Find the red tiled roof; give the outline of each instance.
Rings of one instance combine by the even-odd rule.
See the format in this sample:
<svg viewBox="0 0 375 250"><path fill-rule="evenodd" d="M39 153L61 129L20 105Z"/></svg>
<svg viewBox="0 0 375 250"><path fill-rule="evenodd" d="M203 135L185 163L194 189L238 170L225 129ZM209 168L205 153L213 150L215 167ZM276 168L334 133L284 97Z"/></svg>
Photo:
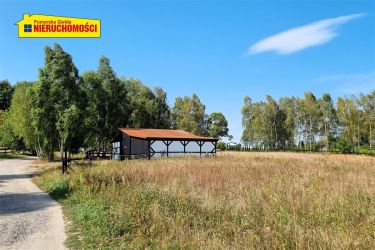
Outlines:
<svg viewBox="0 0 375 250"><path fill-rule="evenodd" d="M133 128L119 128L120 131L132 137L134 137L144 139L171 139L192 140L200 140L217 141L217 139L212 137L210 137L198 136L181 130L165 129L153 129Z"/></svg>

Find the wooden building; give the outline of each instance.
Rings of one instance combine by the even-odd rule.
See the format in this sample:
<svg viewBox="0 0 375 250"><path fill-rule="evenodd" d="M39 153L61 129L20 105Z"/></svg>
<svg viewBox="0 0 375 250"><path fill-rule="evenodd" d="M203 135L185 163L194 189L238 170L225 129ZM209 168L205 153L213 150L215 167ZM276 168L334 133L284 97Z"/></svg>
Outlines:
<svg viewBox="0 0 375 250"><path fill-rule="evenodd" d="M173 156L178 156L187 154L200 156L205 155L216 155L216 147L218 139L210 137L198 136L181 130L163 129L153 129L131 128L119 128L118 134L112 139L113 153L112 159L150 158L155 157L155 158L164 156L168 157Z"/></svg>

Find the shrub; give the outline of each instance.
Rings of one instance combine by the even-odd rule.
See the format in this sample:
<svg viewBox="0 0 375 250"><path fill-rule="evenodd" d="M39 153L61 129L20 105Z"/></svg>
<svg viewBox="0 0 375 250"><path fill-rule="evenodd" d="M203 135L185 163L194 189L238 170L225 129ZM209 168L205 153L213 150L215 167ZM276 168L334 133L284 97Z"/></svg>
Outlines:
<svg viewBox="0 0 375 250"><path fill-rule="evenodd" d="M56 199L64 198L70 191L70 189L69 184L67 180L62 178L63 179L58 179L48 183L46 189L50 195Z"/></svg>
<svg viewBox="0 0 375 250"><path fill-rule="evenodd" d="M217 149L222 150L222 151L226 150L226 146L225 142L221 141L220 140L217 144Z"/></svg>
<svg viewBox="0 0 375 250"><path fill-rule="evenodd" d="M344 136L340 136L335 143L334 142L333 149L336 151L338 151L342 153L349 153L353 151L353 146Z"/></svg>

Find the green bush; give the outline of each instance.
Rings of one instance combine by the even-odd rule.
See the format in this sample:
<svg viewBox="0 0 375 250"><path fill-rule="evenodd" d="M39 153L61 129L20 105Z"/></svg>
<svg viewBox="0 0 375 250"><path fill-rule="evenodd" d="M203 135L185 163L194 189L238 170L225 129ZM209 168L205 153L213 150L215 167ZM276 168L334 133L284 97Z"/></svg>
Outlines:
<svg viewBox="0 0 375 250"><path fill-rule="evenodd" d="M57 199L64 198L70 191L70 187L68 181L65 179L58 179L48 183L46 189L51 196Z"/></svg>
<svg viewBox="0 0 375 250"><path fill-rule="evenodd" d="M222 150L222 151L226 150L226 146L225 142L221 141L220 140L217 144L217 149Z"/></svg>
<svg viewBox="0 0 375 250"><path fill-rule="evenodd" d="M335 143L334 142L332 149L333 147L334 151L338 151L342 153L348 153L353 152L353 146L345 137L341 136L340 136Z"/></svg>
<svg viewBox="0 0 375 250"><path fill-rule="evenodd" d="M360 146L358 150L358 153L363 154L375 154L375 149L371 150L370 149L368 146Z"/></svg>

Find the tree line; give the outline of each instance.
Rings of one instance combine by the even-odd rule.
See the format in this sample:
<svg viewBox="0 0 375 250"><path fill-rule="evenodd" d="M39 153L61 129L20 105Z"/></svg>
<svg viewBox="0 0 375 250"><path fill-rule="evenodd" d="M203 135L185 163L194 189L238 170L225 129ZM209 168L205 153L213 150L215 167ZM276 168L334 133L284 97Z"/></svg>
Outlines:
<svg viewBox="0 0 375 250"><path fill-rule="evenodd" d="M172 108L167 104L167 93L161 88L150 89L139 80L134 78L118 77L110 64L110 60L106 57L101 57L96 71L84 72L81 76L73 61L72 56L63 50L60 45L55 44L53 48L46 45L44 67L39 69L39 76L37 81L30 82L26 81L18 82L13 86L6 80L0 81L0 145L19 150L29 150L35 152L38 156L53 161L55 151L59 150L62 157L68 153L76 152L81 148L89 149L110 150L110 140L116 135L118 127L153 128L167 128L180 129L199 135L205 135L218 138L228 136L228 123L223 113L217 112L206 114L205 106L195 93L190 97L177 97Z"/></svg>
<svg viewBox="0 0 375 250"><path fill-rule="evenodd" d="M278 101L270 96L266 96L266 101L253 102L251 98L247 96L244 99L244 104L241 109L243 129L242 140L248 147L259 149L276 150L290 149L339 151L342 152L368 152L374 149L375 111L375 90L370 93L371 94L346 97L338 97L336 104L328 93L318 98L311 92L305 92L304 98L292 97L282 97Z"/></svg>

